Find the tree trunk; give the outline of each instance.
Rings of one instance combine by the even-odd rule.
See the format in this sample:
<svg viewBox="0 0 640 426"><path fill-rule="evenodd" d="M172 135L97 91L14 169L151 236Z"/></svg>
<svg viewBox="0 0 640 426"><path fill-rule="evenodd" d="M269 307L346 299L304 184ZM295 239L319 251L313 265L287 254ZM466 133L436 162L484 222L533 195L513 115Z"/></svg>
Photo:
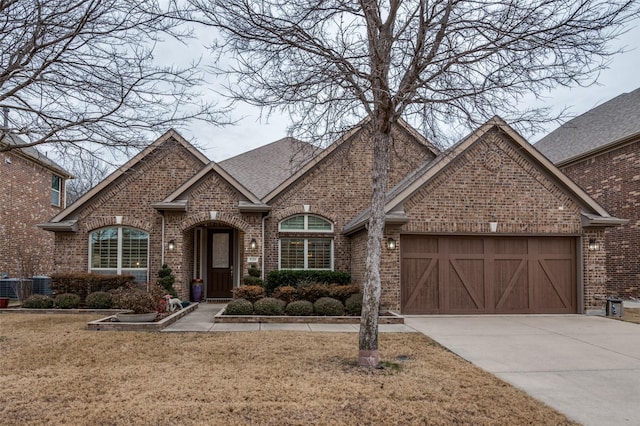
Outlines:
<svg viewBox="0 0 640 426"><path fill-rule="evenodd" d="M381 126L374 124L373 148L371 215L368 228L366 267L360 328L359 335L359 366L377 367L379 361L378 342L378 321L381 292L381 282L380 271L382 248L382 244L385 222L385 210L384 212L389 156L390 133L387 126Z"/></svg>

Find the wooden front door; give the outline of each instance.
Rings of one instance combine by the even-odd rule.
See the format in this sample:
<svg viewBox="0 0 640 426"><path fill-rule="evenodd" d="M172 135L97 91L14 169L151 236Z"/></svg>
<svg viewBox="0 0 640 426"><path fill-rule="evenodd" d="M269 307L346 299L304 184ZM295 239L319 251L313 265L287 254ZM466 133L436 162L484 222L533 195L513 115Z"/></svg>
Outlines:
<svg viewBox="0 0 640 426"><path fill-rule="evenodd" d="M231 298L233 285L233 230L217 230L213 229L208 232L208 246L207 275L207 285L206 298Z"/></svg>
<svg viewBox="0 0 640 426"><path fill-rule="evenodd" d="M577 308L576 241L573 237L464 237L407 235L401 237L401 312L408 314L478 314L531 313L575 313Z"/></svg>

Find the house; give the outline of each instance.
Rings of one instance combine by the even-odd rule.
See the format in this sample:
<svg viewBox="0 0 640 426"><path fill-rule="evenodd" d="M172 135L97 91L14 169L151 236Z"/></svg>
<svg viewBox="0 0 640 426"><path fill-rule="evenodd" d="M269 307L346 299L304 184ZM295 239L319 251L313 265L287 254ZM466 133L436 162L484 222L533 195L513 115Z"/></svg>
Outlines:
<svg viewBox="0 0 640 426"><path fill-rule="evenodd" d="M640 298L640 88L632 92L622 94L567 122L536 143L535 147L551 160L565 174L580 186L611 214L629 219L627 225L606 229L604 244L609 254L606 259L606 296L629 298Z"/></svg>
<svg viewBox="0 0 640 426"><path fill-rule="evenodd" d="M191 280L203 279L207 299L229 298L250 265L258 265L264 273L279 269L319 269L349 271L357 284L364 278L372 154L369 124L365 120L322 151L289 137L219 163L212 162L171 129L77 201L40 227L55 232L55 271L84 271L134 274L141 282L154 279L163 261L173 268L177 276L175 285L182 297L187 297ZM570 313L602 309L605 249L589 250L589 242L601 242L605 228L625 222L613 217L497 116L447 151L441 152L403 121L393 128L386 213L386 225L382 264L382 306L408 313Z"/></svg>
<svg viewBox="0 0 640 426"><path fill-rule="evenodd" d="M64 209L65 205L65 181L73 177L68 172L34 148L28 147L3 150L9 147L24 144L21 140L11 135L4 135L0 141L0 275L11 277L30 277L36 275L50 274L53 270L53 260L51 255L54 245L54 236L36 226Z"/></svg>

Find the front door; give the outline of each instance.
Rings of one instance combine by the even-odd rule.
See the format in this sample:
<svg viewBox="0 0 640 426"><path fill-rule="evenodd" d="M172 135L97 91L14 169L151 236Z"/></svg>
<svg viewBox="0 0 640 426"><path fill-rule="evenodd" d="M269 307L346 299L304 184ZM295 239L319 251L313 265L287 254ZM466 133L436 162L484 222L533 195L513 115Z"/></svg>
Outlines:
<svg viewBox="0 0 640 426"><path fill-rule="evenodd" d="M219 230L213 229L208 231L208 239L207 284L206 298L232 298L233 278L233 230Z"/></svg>

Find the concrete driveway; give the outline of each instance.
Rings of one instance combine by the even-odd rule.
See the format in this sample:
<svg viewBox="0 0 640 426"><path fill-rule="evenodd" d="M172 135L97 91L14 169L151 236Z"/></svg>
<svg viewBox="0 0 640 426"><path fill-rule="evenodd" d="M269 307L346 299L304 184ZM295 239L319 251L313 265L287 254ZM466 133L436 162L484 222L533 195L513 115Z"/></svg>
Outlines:
<svg viewBox="0 0 640 426"><path fill-rule="evenodd" d="M640 325L599 317L577 315L531 316L485 316L443 317L431 316L415 317L407 316L404 323L427 335L458 355L553 407L574 420L586 425L640 425Z"/></svg>

